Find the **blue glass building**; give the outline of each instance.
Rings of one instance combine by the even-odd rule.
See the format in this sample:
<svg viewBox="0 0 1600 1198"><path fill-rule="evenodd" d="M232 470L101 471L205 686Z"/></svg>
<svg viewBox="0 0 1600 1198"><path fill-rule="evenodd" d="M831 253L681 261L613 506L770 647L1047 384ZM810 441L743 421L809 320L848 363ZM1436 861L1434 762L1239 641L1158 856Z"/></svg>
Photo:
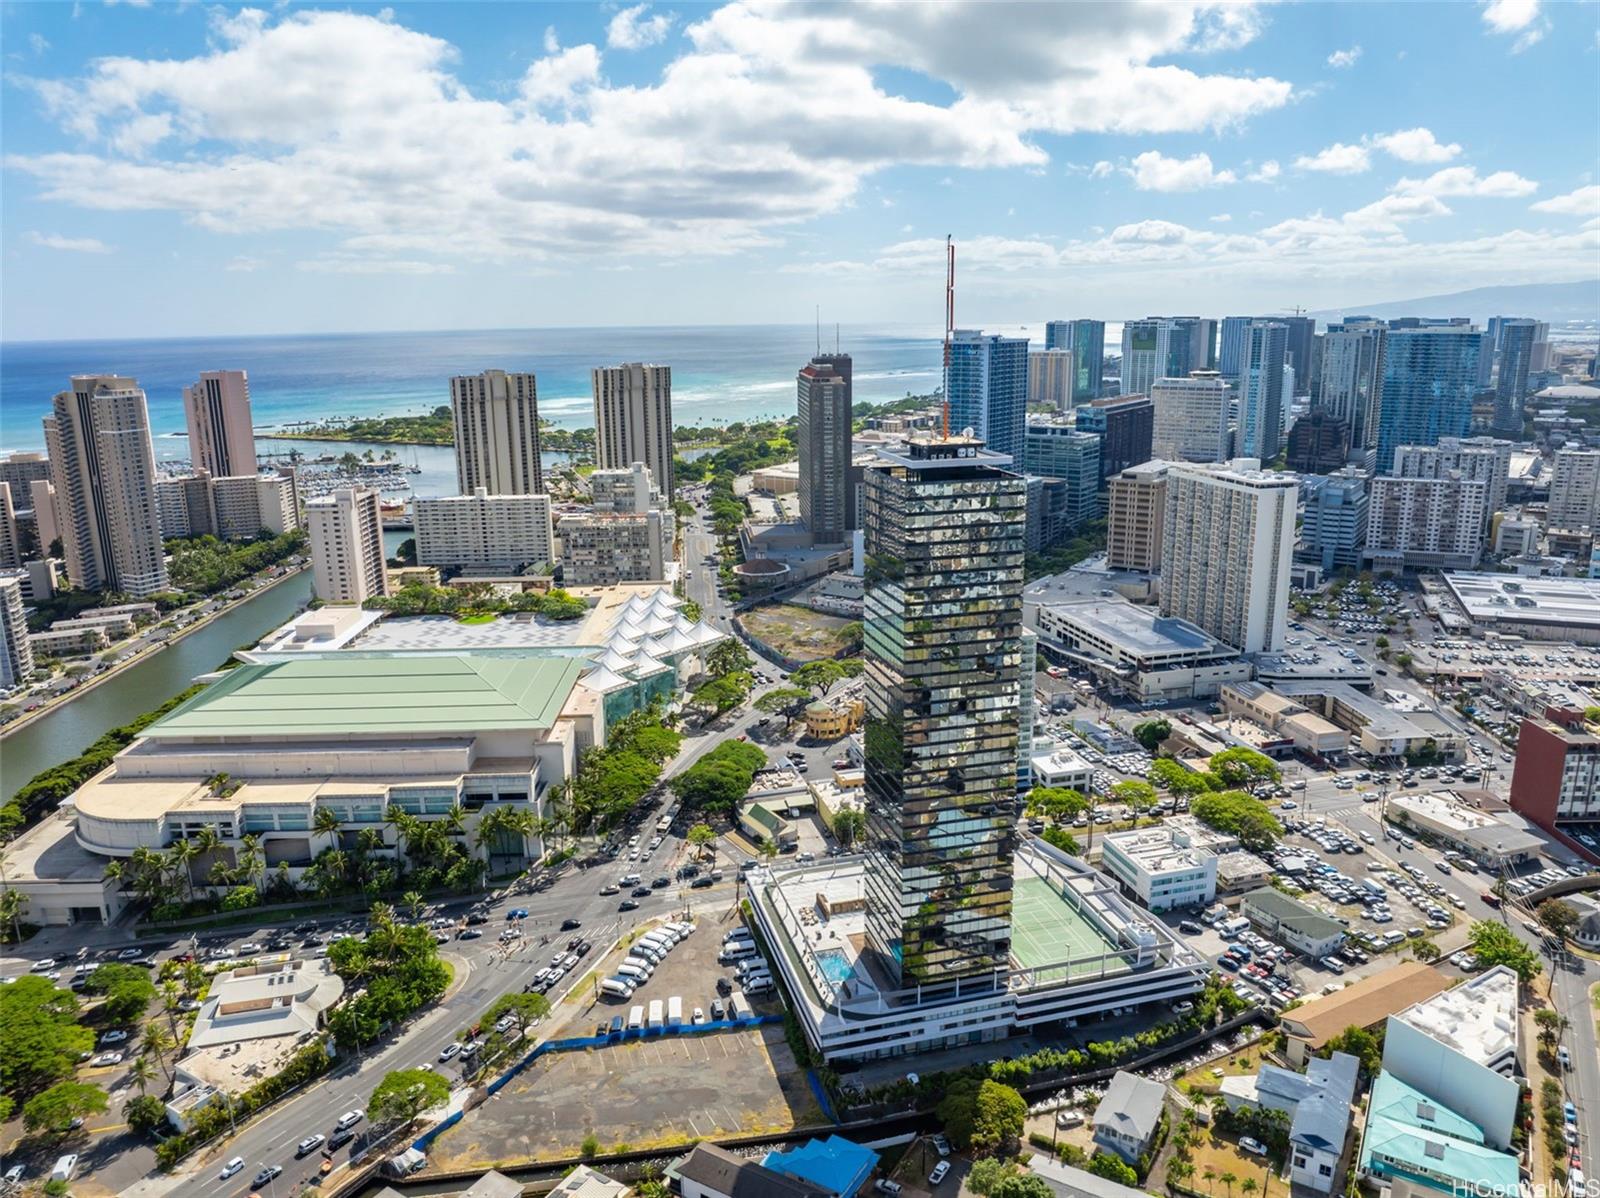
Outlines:
<svg viewBox="0 0 1600 1198"><path fill-rule="evenodd" d="M1023 451L1027 401L1028 363L1028 339L986 334L978 330L956 330L950 346L950 361L946 372L945 391L950 411L950 428L953 433L968 428L992 451L1020 458Z"/></svg>
<svg viewBox="0 0 1600 1198"><path fill-rule="evenodd" d="M1382 395L1379 414L1377 470L1384 474L1393 474L1395 448L1402 445L1436 446L1443 436L1466 436L1471 430L1473 399L1477 392L1483 337L1477 328L1465 325L1391 329L1386 340Z"/></svg>

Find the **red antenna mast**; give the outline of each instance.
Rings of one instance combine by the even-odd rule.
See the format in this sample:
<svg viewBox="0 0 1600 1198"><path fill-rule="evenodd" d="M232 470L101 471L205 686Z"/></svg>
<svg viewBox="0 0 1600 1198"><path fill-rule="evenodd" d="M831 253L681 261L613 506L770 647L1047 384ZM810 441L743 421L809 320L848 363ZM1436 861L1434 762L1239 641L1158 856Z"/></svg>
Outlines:
<svg viewBox="0 0 1600 1198"><path fill-rule="evenodd" d="M952 237L947 235L946 243L947 255L947 274L945 304L945 330L943 352L944 375L943 398L943 437L947 440L950 434L949 421L950 416L949 383L949 370L951 358L951 344L954 327L955 251Z"/></svg>

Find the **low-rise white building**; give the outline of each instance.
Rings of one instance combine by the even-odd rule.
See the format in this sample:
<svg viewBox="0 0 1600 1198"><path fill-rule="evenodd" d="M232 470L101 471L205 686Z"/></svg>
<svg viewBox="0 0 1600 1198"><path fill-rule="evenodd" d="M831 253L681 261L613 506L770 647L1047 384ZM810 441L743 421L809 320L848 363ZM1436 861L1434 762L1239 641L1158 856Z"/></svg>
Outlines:
<svg viewBox="0 0 1600 1198"><path fill-rule="evenodd" d="M1520 828L1510 826L1491 815L1468 806L1446 792L1409 793L1403 791L1390 796L1384 806L1385 818L1431 836L1464 853L1485 866L1498 869L1537 858L1545 845L1540 838Z"/></svg>
<svg viewBox="0 0 1600 1198"><path fill-rule="evenodd" d="M1160 825L1142 829L1108 833L1101 838L1103 868L1152 912L1207 905L1214 898L1217 881L1217 857L1209 851L1192 846L1182 831Z"/></svg>
<svg viewBox="0 0 1600 1198"><path fill-rule="evenodd" d="M1268 937L1310 958L1321 958L1338 949L1344 941L1344 928L1337 920L1269 886L1245 894L1241 899L1240 914L1248 919Z"/></svg>
<svg viewBox="0 0 1600 1198"><path fill-rule="evenodd" d="M1184 619L1161 616L1155 609L1138 606L1121 599L1103 597L1041 604L1024 602L1024 619L1050 655L1088 668L1102 685L1146 703L1216 695L1224 684L1250 679L1252 669L1239 653Z"/></svg>
<svg viewBox="0 0 1600 1198"><path fill-rule="evenodd" d="M1073 750L1063 745L1052 747L1048 753L1033 755L1030 760L1032 783L1037 786L1076 790L1088 797L1092 792L1093 767L1086 760Z"/></svg>

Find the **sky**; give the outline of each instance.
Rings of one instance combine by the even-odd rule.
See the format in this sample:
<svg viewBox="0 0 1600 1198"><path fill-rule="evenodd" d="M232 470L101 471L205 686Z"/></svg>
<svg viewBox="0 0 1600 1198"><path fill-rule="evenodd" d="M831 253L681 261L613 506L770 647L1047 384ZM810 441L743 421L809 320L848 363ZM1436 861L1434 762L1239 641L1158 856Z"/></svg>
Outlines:
<svg viewBox="0 0 1600 1198"><path fill-rule="evenodd" d="M423 4L243 7L81 0L1 4L3 173L0 177L0 340L75 339L360 330L808 322L943 325L944 237L957 240L957 324L995 325L1043 318L1332 308L1493 285L1600 277L1600 5L1527 0L1445 3L853 3Z"/></svg>

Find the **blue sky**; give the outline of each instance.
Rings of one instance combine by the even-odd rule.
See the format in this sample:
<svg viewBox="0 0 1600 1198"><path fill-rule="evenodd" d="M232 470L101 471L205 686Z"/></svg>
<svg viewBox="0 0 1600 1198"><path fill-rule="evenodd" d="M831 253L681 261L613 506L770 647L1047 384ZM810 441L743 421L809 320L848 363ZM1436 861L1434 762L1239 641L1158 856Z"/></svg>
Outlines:
<svg viewBox="0 0 1600 1198"><path fill-rule="evenodd" d="M1061 316L1327 308L1489 285L1593 278L1600 273L1600 7L1523 0L1438 4L815 4L746 0L727 4L545 5L491 3L239 7L82 2L0 4L5 73L0 336L19 339L581 324L805 322L814 308L849 323L941 323L944 234L958 239L958 322L995 325Z"/></svg>

